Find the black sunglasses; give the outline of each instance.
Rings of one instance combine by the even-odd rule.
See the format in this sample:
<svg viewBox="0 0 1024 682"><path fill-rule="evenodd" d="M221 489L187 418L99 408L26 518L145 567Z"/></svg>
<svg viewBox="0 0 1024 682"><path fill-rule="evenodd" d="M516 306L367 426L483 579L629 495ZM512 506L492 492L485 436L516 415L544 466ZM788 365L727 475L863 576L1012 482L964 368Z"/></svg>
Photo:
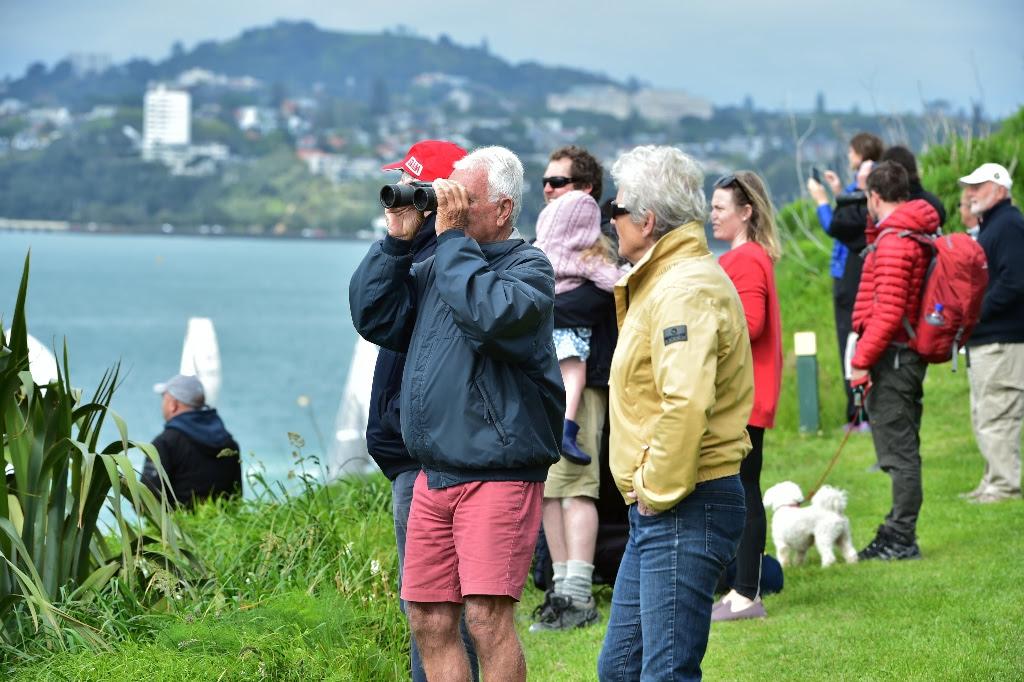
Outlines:
<svg viewBox="0 0 1024 682"><path fill-rule="evenodd" d="M542 177L542 186L545 185L550 184L553 189L558 189L576 181L576 178L561 176Z"/></svg>
<svg viewBox="0 0 1024 682"><path fill-rule="evenodd" d="M618 204L614 200L609 203L609 215L611 220L624 215L630 214L630 210L627 208Z"/></svg>

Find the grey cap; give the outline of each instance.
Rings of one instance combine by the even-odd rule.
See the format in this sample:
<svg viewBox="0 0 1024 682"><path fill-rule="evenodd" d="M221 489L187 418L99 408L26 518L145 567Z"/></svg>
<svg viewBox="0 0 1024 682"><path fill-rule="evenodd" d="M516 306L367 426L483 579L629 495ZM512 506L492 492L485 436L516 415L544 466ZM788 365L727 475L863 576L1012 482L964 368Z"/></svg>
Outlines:
<svg viewBox="0 0 1024 682"><path fill-rule="evenodd" d="M154 392L162 394L167 393L180 402L193 407L202 407L205 403L205 394L202 384L196 377L178 374L165 382L154 385Z"/></svg>

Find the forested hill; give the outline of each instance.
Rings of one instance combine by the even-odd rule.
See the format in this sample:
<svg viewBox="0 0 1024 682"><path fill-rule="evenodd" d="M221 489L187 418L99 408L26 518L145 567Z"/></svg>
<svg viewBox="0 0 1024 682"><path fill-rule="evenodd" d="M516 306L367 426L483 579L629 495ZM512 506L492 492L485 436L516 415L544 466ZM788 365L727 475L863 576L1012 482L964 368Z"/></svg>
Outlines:
<svg viewBox="0 0 1024 682"><path fill-rule="evenodd" d="M57 103L79 109L114 101L137 101L149 82L171 79L195 67L234 77L250 76L291 93L307 93L318 87L332 95L368 100L381 82L391 93L402 93L411 86L412 78L421 73L439 72L473 81L528 105L540 103L548 93L564 91L575 85L612 83L611 78L570 68L547 67L531 62L513 65L489 53L485 43L475 47L459 46L443 35L436 41L412 35L395 33L365 34L324 30L308 22L279 22L271 26L247 30L236 38L224 42L206 41L189 50L176 43L169 58L155 63L139 58L96 74L78 75L68 59L49 68L38 62L9 84L5 95L35 104Z"/></svg>

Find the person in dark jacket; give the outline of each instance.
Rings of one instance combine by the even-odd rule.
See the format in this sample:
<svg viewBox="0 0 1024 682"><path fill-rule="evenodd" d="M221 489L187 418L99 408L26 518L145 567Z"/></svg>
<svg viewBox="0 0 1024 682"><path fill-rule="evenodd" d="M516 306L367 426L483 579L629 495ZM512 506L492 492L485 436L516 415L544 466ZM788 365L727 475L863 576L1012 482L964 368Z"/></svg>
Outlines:
<svg viewBox="0 0 1024 682"><path fill-rule="evenodd" d="M192 507L197 503L210 498L241 495L242 483L239 446L225 427L216 410L205 405L205 394L201 382L194 376L178 375L153 388L162 395L162 413L166 422L164 430L153 441L169 483L171 496L166 495L166 484L151 461L147 457L140 480L156 494L164 496L172 506Z"/></svg>
<svg viewBox="0 0 1024 682"><path fill-rule="evenodd" d="M392 507L399 569L398 584L401 593L408 521L415 481L421 466L409 453L402 438L400 416L401 381L405 366L406 354L382 348L378 352L372 383L366 435L367 451L392 484ZM412 145L403 159L381 167L384 171L398 170L402 172L399 183L430 182L438 178L447 178L451 173L455 162L467 155L463 148L451 142L439 140L424 140ZM434 254L437 242L434 212L420 213L412 205L384 210L388 224L408 222L418 226L412 239L412 260L414 264L423 262ZM410 646L411 679L415 682L426 682L426 677L415 638L411 637ZM463 622L461 629L474 679L478 676L477 659L471 640ZM406 612L406 604L401 600L401 609Z"/></svg>
<svg viewBox="0 0 1024 682"><path fill-rule="evenodd" d="M868 409L872 417L872 435L879 466L891 479L892 507L873 539L858 555L860 559L904 560L920 558L921 554L916 539L916 525L923 499L921 471L920 438L924 381L927 365L915 351L907 347L909 336L903 324L904 319L916 320L920 313L923 283L932 252L917 241L900 235L908 231L932 236L939 229L939 215L925 200L910 200L908 173L902 166L890 160L877 164L867 179L868 207L872 220L866 232L869 245L854 308L853 326L858 338L852 361L851 385L866 392Z"/></svg>
<svg viewBox="0 0 1024 682"><path fill-rule="evenodd" d="M502 147L480 148L455 164L450 180L435 179L437 247L433 257L413 266L411 251L414 226L396 221L383 241L374 244L354 274L349 289L350 308L357 331L370 342L407 355L400 398L400 418L405 445L423 469L416 479L409 521L402 590L427 677L465 679L470 672L458 628L464 603L483 678L526 679L525 661L515 628L514 605L521 595L540 523L543 485L549 466L559 459L565 398L553 343L554 274L543 252L525 242L514 227L522 202L523 167L516 155Z"/></svg>
<svg viewBox="0 0 1024 682"><path fill-rule="evenodd" d="M861 131L851 139L847 153L849 169L859 176L844 189L837 173L830 170L825 172L825 179L836 198L837 206L834 210L822 185L812 178L807 181L808 191L817 204L817 216L824 231L834 240L830 271L833 281L833 302L840 364L843 368L847 339L852 330L852 312L863 264L860 252L864 247L864 231L867 215L865 206L862 214L852 218L859 221L859 237L852 239L839 234L850 217L841 207L848 196L863 188L863 182L873 163L878 161L883 151L884 143L877 135ZM846 427L852 426L857 415L849 383L843 379L847 396Z"/></svg>
<svg viewBox="0 0 1024 682"><path fill-rule="evenodd" d="M972 422L977 442L985 461L984 473L978 487L962 496L975 503L992 503L1021 498L1021 430L1024 419L1024 215L1011 201L1012 178L1004 166L987 162L967 176L960 179L970 203L970 210L981 219L978 241L984 250L988 261L989 280L983 301L980 319L968 343L971 408Z"/></svg>

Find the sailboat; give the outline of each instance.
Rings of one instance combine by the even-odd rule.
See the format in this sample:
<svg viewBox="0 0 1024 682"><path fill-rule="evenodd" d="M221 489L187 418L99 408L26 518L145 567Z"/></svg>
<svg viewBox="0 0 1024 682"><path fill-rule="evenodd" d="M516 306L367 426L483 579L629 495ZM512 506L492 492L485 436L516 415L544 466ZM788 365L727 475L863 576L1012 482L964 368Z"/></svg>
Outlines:
<svg viewBox="0 0 1024 682"><path fill-rule="evenodd" d="M213 323L210 318L200 317L191 317L188 321L179 370L182 375L196 376L202 384L204 389L206 405L215 406L219 396L222 381L219 349Z"/></svg>
<svg viewBox="0 0 1024 682"><path fill-rule="evenodd" d="M328 470L331 477L368 474L378 470L367 451L365 435L369 410L371 388L378 347L357 335L347 378L336 417L334 431L328 447Z"/></svg>

